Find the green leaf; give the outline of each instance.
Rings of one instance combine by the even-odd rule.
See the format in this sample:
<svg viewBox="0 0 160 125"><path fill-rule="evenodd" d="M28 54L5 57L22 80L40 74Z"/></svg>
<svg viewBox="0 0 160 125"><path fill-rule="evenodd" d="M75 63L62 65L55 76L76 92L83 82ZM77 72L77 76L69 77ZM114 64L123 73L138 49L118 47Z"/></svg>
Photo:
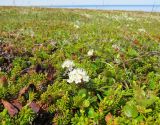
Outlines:
<svg viewBox="0 0 160 125"><path fill-rule="evenodd" d="M135 49L131 48L129 48L128 51L128 55L133 56L138 56L139 55L137 51Z"/></svg>
<svg viewBox="0 0 160 125"><path fill-rule="evenodd" d="M90 108L88 114L88 115L90 118L94 118L94 115L95 113L93 108Z"/></svg>
<svg viewBox="0 0 160 125"><path fill-rule="evenodd" d="M136 107L133 103L129 103L125 105L123 109L124 113L127 117L130 117L134 118L138 116L138 112Z"/></svg>
<svg viewBox="0 0 160 125"><path fill-rule="evenodd" d="M83 98L86 97L87 93L86 95L87 92L86 89L82 89L78 91L80 92L77 94Z"/></svg>
<svg viewBox="0 0 160 125"><path fill-rule="evenodd" d="M151 79L149 82L149 88L153 90L156 88L156 82L155 81Z"/></svg>
<svg viewBox="0 0 160 125"><path fill-rule="evenodd" d="M89 107L90 105L90 104L89 100L85 100L83 103L84 108L85 107Z"/></svg>

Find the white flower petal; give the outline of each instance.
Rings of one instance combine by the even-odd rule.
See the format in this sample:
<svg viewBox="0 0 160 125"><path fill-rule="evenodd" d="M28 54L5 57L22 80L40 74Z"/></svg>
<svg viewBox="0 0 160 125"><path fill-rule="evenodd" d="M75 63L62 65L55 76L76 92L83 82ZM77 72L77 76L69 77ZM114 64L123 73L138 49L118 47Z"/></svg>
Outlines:
<svg viewBox="0 0 160 125"><path fill-rule="evenodd" d="M88 82L89 81L89 77L86 72L85 70L78 68L76 69L75 69L69 72L68 77L69 75L69 79L66 81L70 83L72 82L75 82L77 84L83 82Z"/></svg>
<svg viewBox="0 0 160 125"><path fill-rule="evenodd" d="M92 49L88 51L87 55L89 56L93 56L94 50Z"/></svg>
<svg viewBox="0 0 160 125"><path fill-rule="evenodd" d="M72 69L75 65L73 61L69 60L65 60L63 64L62 63L62 68L68 68L71 72Z"/></svg>

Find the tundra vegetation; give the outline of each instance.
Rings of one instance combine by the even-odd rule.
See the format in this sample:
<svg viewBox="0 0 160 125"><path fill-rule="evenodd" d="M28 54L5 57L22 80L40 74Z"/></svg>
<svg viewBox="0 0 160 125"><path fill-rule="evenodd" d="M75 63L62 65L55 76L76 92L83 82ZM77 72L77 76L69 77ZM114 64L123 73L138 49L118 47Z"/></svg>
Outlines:
<svg viewBox="0 0 160 125"><path fill-rule="evenodd" d="M77 10L79 9L54 9L30 8L0 7L0 125L69 125L71 124L76 125L123 125L131 124L150 125L156 125L160 124L160 35L160 13L135 12L123 11Z"/></svg>

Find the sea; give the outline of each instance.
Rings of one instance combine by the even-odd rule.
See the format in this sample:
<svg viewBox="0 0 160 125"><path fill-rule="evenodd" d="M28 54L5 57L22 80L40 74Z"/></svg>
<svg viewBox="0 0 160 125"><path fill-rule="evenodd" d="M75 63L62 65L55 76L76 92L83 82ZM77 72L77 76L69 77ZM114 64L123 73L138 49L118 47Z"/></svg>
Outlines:
<svg viewBox="0 0 160 125"><path fill-rule="evenodd" d="M155 12L160 12L160 5L57 5L53 6L48 6L46 7L53 8L71 8L69 9L73 8L72 9L76 8L81 9L91 9L106 10L120 10L135 11L140 11Z"/></svg>

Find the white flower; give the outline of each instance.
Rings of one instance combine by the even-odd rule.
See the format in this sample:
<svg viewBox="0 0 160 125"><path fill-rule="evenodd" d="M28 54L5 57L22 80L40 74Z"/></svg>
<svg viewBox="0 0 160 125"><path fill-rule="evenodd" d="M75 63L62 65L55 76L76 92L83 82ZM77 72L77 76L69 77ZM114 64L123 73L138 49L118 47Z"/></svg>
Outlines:
<svg viewBox="0 0 160 125"><path fill-rule="evenodd" d="M62 65L62 68L67 68L70 72L72 70L75 65L73 61L71 60L65 60Z"/></svg>
<svg viewBox="0 0 160 125"><path fill-rule="evenodd" d="M88 51L87 55L89 56L93 56L94 50L92 49Z"/></svg>
<svg viewBox="0 0 160 125"><path fill-rule="evenodd" d="M139 32L146 32L146 30L142 28L143 29L138 29Z"/></svg>
<svg viewBox="0 0 160 125"><path fill-rule="evenodd" d="M85 13L81 15L85 17L88 18L92 18L92 15Z"/></svg>
<svg viewBox="0 0 160 125"><path fill-rule="evenodd" d="M121 60L120 62L120 59L114 59L114 61L118 64L120 64Z"/></svg>
<svg viewBox="0 0 160 125"><path fill-rule="evenodd" d="M78 28L79 30L80 26L75 24L74 26L77 30Z"/></svg>
<svg viewBox="0 0 160 125"><path fill-rule="evenodd" d="M78 68L76 69L75 69L70 72L69 72L68 76L69 74L69 79L67 81L68 83L72 83L75 82L77 84L83 82L88 82L89 81L89 77L84 69Z"/></svg>
<svg viewBox="0 0 160 125"><path fill-rule="evenodd" d="M120 47L118 45L114 44L113 43L112 48L116 50L120 50Z"/></svg>

